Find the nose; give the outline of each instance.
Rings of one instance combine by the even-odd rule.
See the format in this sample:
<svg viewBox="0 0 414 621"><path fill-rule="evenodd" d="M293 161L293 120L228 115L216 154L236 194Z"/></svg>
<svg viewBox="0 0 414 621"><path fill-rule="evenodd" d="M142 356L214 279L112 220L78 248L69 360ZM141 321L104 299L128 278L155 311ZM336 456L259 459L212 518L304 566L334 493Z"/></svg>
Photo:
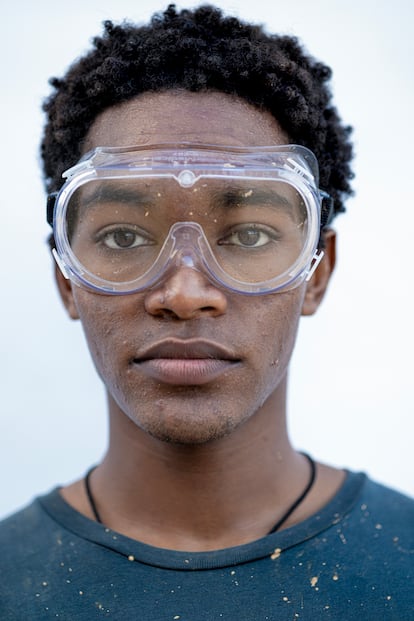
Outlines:
<svg viewBox="0 0 414 621"><path fill-rule="evenodd" d="M227 298L225 293L212 284L202 273L192 267L180 266L158 286L147 293L145 300L145 307L147 312L152 315L167 318L172 318L185 320L208 316L216 317L225 313L227 309Z"/></svg>

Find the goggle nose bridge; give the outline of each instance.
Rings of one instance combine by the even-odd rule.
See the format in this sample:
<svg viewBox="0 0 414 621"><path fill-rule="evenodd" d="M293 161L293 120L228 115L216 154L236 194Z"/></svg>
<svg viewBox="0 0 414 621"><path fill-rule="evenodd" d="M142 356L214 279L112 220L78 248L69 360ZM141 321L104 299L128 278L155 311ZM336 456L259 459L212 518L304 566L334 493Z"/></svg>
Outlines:
<svg viewBox="0 0 414 621"><path fill-rule="evenodd" d="M172 264L177 267L180 266L187 267L198 270L203 262L201 258L203 254L202 248L200 244L202 238L206 244L207 242L204 231L198 223L192 222L177 222L171 228L169 234L173 241L173 247L171 251L172 259Z"/></svg>

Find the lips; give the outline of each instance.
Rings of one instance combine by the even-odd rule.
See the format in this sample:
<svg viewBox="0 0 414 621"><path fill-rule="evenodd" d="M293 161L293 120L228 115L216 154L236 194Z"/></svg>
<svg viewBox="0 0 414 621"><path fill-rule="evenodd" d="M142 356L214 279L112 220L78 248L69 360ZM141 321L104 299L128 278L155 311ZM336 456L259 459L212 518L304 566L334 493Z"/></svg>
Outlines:
<svg viewBox="0 0 414 621"><path fill-rule="evenodd" d="M193 385L203 385L215 380L221 375L236 366L241 361L233 353L217 343L198 339L185 340L167 339L152 346L141 353L133 362L143 372L150 377L165 384L186 386Z"/></svg>

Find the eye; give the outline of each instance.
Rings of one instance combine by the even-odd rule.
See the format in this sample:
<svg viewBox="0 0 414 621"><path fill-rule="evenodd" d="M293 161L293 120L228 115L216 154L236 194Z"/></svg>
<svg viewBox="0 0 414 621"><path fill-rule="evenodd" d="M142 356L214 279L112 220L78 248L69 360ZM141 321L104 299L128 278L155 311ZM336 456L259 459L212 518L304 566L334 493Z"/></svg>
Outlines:
<svg viewBox="0 0 414 621"><path fill-rule="evenodd" d="M108 248L117 250L124 249L136 248L136 247L152 245L152 241L134 229L129 227L119 227L111 230L104 230L99 236L99 240Z"/></svg>
<svg viewBox="0 0 414 621"><path fill-rule="evenodd" d="M219 245L234 245L249 248L255 248L263 246L271 242L276 240L277 236L275 231L261 225L251 224L241 225L231 230L230 233L220 240L218 241Z"/></svg>

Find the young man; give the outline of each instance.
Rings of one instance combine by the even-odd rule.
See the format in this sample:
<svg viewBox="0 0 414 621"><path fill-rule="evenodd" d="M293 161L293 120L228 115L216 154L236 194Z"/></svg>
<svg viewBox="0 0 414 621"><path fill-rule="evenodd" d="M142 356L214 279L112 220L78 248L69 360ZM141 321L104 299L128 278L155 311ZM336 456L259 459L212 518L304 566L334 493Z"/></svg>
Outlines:
<svg viewBox="0 0 414 621"><path fill-rule="evenodd" d="M324 294L335 262L335 234L328 226L350 192L350 136L330 102L329 69L308 57L293 38L266 35L260 28L224 17L213 7L178 13L171 7L145 27L105 25L105 36L95 39L93 51L73 65L63 80L53 80L55 91L45 106L48 120L42 147L58 287L70 318L81 320L96 368L107 390L111 440L102 462L76 483L53 491L3 523L1 527L1 620L111 618L157 620L399 619L412 619L413 501L366 479L365 475L336 470L294 450L285 423L287 374L300 316L314 314Z"/></svg>

